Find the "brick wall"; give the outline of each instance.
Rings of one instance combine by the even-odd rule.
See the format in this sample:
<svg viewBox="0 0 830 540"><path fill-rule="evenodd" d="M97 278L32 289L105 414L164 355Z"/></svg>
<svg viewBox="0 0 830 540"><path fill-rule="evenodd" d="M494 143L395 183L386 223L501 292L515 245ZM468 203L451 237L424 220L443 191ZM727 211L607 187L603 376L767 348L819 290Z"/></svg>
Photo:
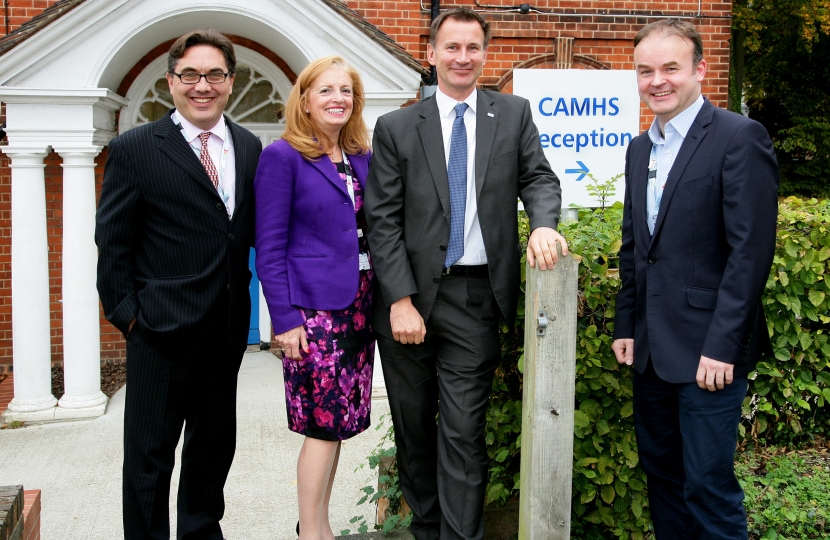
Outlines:
<svg viewBox="0 0 830 540"><path fill-rule="evenodd" d="M516 4L515 0L479 0L479 4L486 6L485 15L492 24L492 37L481 81L482 86L507 92L512 91L512 69L519 64L540 68L552 67L555 37L574 38L573 54L580 59L573 67L584 68L602 66L612 69L632 69L632 40L637 30L652 20L643 15L660 16L697 15L698 0L667 1L573 0L537 0L531 4L543 13L520 14L502 9ZM396 41L425 66L430 18L427 10L421 10L420 5L429 6L429 0L345 0L346 4ZM708 72L704 84L704 94L717 105L725 106L727 98L731 2L702 1L701 6L702 17L691 19L703 36ZM46 157L47 218L48 222L51 319L51 346L53 363L60 363L62 356L62 328L60 268L61 255L62 175L59 156L53 153ZM10 259L10 171L7 156L0 154L0 372L7 370L12 361ZM12 31L58 0L9 0L9 27ZM105 321L101 316L101 359L122 359L125 354L125 345L120 333ZM166 50L167 43L157 46L128 73L117 90L122 96L144 66ZM243 37L233 36L234 42L251 48L265 55L285 70L291 81L295 78L278 55ZM99 190L107 153L105 149L97 158L96 181ZM442 8L461 6L475 7L473 0L442 0ZM641 110L641 126L644 130L651 120L644 106ZM4 110L0 104L0 123L4 117Z"/></svg>
<svg viewBox="0 0 830 540"><path fill-rule="evenodd" d="M491 23L492 37L488 50L488 59L479 82L484 86L509 92L513 89L510 72L516 65L553 52L553 41L557 36L574 38L573 54L591 58L611 69L632 69L633 37L640 28L655 19L644 17L692 16L698 13L698 1L540 0L530 3L539 10L552 13L530 13L526 15L502 9L519 4L513 0L479 0L479 4L485 6L484 15ZM421 5L428 7L428 0L346 0L349 7L377 26L425 65L430 19L428 11L419 9ZM700 6L703 17L691 19L702 35L708 67L703 92L715 105L726 107L728 92L729 49L731 2L702 1ZM441 0L441 8L475 7L473 0ZM646 128L650 120L644 107L642 113L642 128ZM553 67L543 63L533 67ZM575 63L575 69L587 66Z"/></svg>
<svg viewBox="0 0 830 540"><path fill-rule="evenodd" d="M56 3L58 0L7 0L8 8L8 12L9 32L13 31L32 18L40 13L48 7ZM3 11L3 32L5 35L5 11Z"/></svg>
<svg viewBox="0 0 830 540"><path fill-rule="evenodd" d="M41 489L24 490L23 525L24 523L23 534L19 540L40 540L41 518Z"/></svg>

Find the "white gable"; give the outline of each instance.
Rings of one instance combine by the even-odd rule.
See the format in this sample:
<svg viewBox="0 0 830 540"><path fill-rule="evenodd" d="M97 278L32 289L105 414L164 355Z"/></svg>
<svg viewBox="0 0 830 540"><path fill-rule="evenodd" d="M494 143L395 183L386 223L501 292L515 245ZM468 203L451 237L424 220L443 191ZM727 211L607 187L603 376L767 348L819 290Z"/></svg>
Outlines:
<svg viewBox="0 0 830 540"><path fill-rule="evenodd" d="M276 53L298 74L312 59L338 53L357 68L364 80L366 95L365 119L371 128L380 114L396 108L416 95L421 76L320 0L204 0L200 2L185 0L88 0L0 57L0 102L23 104L29 93L40 96L37 101L42 105L45 91L50 95L70 94L74 96L96 89L93 95L99 96L102 90L115 91L128 73L144 55L158 45L194 29L210 26L222 32L253 40ZM36 128L33 117L26 126L9 122L10 144L14 144L15 129ZM110 136L99 132L99 141ZM107 109L118 108L113 103Z"/></svg>

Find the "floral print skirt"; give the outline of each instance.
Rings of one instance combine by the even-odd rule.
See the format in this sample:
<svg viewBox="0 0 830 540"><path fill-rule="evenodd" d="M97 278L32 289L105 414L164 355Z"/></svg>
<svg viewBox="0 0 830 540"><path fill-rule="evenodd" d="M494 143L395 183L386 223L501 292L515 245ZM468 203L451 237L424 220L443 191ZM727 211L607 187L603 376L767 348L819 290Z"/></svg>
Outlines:
<svg viewBox="0 0 830 540"><path fill-rule="evenodd" d="M334 441L345 440L366 430L370 425L372 379L375 344L371 326L372 270L360 271L359 287L354 303L343 310L331 311L303 310L306 320L304 324L309 348L308 354L301 350L301 360L283 358L286 402L289 429L312 438Z"/></svg>

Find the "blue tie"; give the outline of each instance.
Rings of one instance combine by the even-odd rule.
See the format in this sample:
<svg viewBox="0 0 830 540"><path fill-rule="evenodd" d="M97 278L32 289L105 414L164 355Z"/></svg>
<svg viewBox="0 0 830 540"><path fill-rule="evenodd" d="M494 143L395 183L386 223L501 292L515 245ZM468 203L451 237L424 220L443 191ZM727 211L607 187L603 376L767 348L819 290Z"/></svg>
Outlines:
<svg viewBox="0 0 830 540"><path fill-rule="evenodd" d="M455 106L456 115L451 134L449 160L447 169L450 198L450 233L444 266L449 268L464 255L464 230L466 207L467 181L467 137L463 117L468 105L464 103L460 103Z"/></svg>

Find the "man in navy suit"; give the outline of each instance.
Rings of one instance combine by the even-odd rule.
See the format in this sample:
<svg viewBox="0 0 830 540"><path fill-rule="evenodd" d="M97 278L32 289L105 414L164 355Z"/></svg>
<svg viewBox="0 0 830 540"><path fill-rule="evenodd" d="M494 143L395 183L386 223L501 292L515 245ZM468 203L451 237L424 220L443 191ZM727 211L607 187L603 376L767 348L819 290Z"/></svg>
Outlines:
<svg viewBox="0 0 830 540"><path fill-rule="evenodd" d="M222 116L232 90L236 62L232 42L213 29L202 29L183 35L170 47L167 78L175 109L159 120L121 134L110 143L96 222L96 242L99 248L98 288L106 318L126 336L127 385L124 421L123 514L125 539L170 539L168 500L176 446L185 428L177 506L178 540L223 540L219 523L224 511L223 489L235 452L237 375L246 345L250 311L248 255L253 242L253 181L262 144L254 135Z"/></svg>
<svg viewBox="0 0 830 540"><path fill-rule="evenodd" d="M770 138L761 124L717 107L701 96L701 85L707 69L700 36L691 23L666 19L644 27L635 38L634 60L640 97L656 116L650 129L633 140L627 151L625 175L626 184L620 265L621 288L617 298L614 351L619 363L634 366L634 417L640 460L647 475L649 502L657 539L747 539L747 527L742 490L736 479L733 465L741 407L747 391L747 377L760 355L772 353L761 298L774 254L777 207L778 167Z"/></svg>

